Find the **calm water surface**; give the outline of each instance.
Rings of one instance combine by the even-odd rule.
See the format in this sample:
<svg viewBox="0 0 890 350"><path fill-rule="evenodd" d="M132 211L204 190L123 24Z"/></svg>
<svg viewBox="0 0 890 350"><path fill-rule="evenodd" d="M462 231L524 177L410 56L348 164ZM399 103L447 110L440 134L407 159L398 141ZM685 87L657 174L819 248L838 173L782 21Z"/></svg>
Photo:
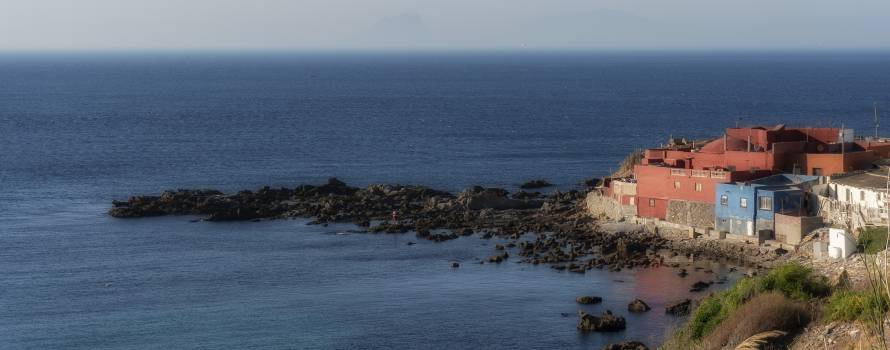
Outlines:
<svg viewBox="0 0 890 350"><path fill-rule="evenodd" d="M205 223L186 217L116 220L104 215L111 200L178 187L216 187L224 190L318 182L333 175L358 186L381 181L420 184L453 190L476 184L513 188L521 181L542 176L569 190L580 179L604 174L631 149L656 145L670 135L700 137L716 134L742 117L742 123L840 125L870 129L871 101L890 101L890 54L856 54L499 54L216 54L0 55L0 349L194 348L350 349L359 348L595 348L625 338L657 343L673 321L659 310L667 301L687 295L691 282L714 277L698 274L680 280L669 268L574 274L513 262L497 265L473 263L491 254L497 242L470 237L436 244L405 235L340 234L351 226L309 226L298 220L251 223ZM627 303L639 296L656 309L643 315L628 315L628 331L612 334L581 334L575 330L576 310L625 312ZM603 305L578 307L573 298L582 294L604 296ZM459 270L448 267L451 260L463 262Z"/></svg>

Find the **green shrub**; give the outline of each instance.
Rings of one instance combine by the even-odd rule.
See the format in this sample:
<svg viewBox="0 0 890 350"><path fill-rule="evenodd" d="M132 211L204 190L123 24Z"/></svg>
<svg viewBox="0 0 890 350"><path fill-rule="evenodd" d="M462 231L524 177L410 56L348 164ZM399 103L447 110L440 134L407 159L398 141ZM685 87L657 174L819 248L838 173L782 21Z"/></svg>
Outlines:
<svg viewBox="0 0 890 350"><path fill-rule="evenodd" d="M796 263L786 263L772 270L765 276L761 279L759 292L772 291L778 291L791 299L802 300L818 297L827 296L830 292L830 287L825 278L814 275L812 269Z"/></svg>
<svg viewBox="0 0 890 350"><path fill-rule="evenodd" d="M859 243L860 249L867 254L874 254L881 251L886 247L887 237L887 227L868 227L860 230L859 239Z"/></svg>
<svg viewBox="0 0 890 350"><path fill-rule="evenodd" d="M867 321L867 318L881 315L888 311L888 302L885 296L881 293L875 293L871 291L839 291L833 294L823 309L823 317L826 322L837 321L849 321L860 320Z"/></svg>
<svg viewBox="0 0 890 350"><path fill-rule="evenodd" d="M709 334L742 305L747 301L758 294L773 291L779 292L786 297L797 300L804 300L816 297L827 296L830 292L830 288L825 278L815 275L812 270L797 263L786 263L772 270L764 276L753 278L744 278L740 280L732 287L724 291L712 295L702 300L691 316L689 323L689 337L694 340L698 340Z"/></svg>

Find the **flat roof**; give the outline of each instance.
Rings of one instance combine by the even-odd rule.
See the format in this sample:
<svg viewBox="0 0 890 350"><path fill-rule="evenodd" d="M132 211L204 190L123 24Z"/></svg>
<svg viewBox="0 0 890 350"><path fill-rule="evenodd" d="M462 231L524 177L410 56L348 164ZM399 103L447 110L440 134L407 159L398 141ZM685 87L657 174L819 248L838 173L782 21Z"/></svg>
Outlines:
<svg viewBox="0 0 890 350"><path fill-rule="evenodd" d="M866 188L885 189L887 186L888 177L883 169L878 171L872 171L856 173L832 178L830 182L845 185L860 188Z"/></svg>

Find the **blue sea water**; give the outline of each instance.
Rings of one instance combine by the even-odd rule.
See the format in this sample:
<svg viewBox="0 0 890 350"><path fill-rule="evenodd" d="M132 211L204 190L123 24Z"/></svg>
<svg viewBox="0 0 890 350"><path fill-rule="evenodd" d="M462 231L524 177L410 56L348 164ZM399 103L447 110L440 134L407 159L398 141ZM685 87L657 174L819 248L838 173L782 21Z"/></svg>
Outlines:
<svg viewBox="0 0 890 350"><path fill-rule="evenodd" d="M672 136L707 137L735 124L843 125L871 135L873 100L890 106L890 53L501 53L303 53L237 54L211 53L0 54L0 349L37 349L268 348L272 349L451 348L595 348L620 339L638 339L655 345L675 320L659 311L667 301L688 295L689 283L713 277L697 273L682 280L669 268L571 274L513 262L497 265L473 263L492 253L495 242L472 237L436 244L406 235L343 234L350 226L310 226L299 220L240 223L193 222L188 216L116 221L104 214L112 200L179 187L213 187L226 190L320 182L332 175L356 185L383 182L421 184L455 191L475 184L513 188L522 181L543 176L566 190L583 178L603 175L632 149L653 146ZM628 315L629 330L613 334L579 334L575 329L576 295L603 295L604 304L580 309L626 314L626 303L639 296L656 309L643 315ZM451 260L463 262L458 270L448 267ZM724 265L701 262L724 272Z"/></svg>

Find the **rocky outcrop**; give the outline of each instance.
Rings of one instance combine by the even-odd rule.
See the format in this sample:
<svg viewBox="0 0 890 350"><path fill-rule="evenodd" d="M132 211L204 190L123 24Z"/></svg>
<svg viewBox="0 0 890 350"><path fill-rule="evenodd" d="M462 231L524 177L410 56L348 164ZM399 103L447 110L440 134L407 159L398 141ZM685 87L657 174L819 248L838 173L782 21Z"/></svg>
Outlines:
<svg viewBox="0 0 890 350"><path fill-rule="evenodd" d="M650 306L641 300L640 299L636 299L634 300L628 304L628 311L633 312L645 312L651 310Z"/></svg>
<svg viewBox="0 0 890 350"><path fill-rule="evenodd" d="M116 218L126 218L168 215L198 215L209 221L249 220L291 218L313 218L312 225L335 222L356 224L362 232L378 234L401 234L413 232L418 238L439 242L475 234L486 239L496 237L510 240L502 245L502 252L487 261L502 262L507 258L507 249L526 263L551 265L554 269L580 273L595 269L617 271L625 268L663 266L665 258L656 252L665 249L681 250L700 257L701 246L664 238L657 234L643 231L617 232L602 229L597 221L586 213L584 202L585 193L574 191L562 192L556 191L546 196L524 194L512 195L504 189L475 187L463 191L457 195L420 186L386 185L371 185L364 188L352 187L333 177L320 186L302 185L292 188L270 188L226 194L215 190L183 190L166 191L158 196L131 197L126 201L114 201L109 213ZM531 240L521 240L525 233L536 233ZM742 253L726 249L735 254Z"/></svg>
<svg viewBox="0 0 890 350"><path fill-rule="evenodd" d="M587 331L612 332L622 330L626 328L626 320L622 317L613 315L608 309L605 313L600 316L596 316L588 314L582 311L578 311L579 319L577 326L578 330Z"/></svg>
<svg viewBox="0 0 890 350"><path fill-rule="evenodd" d="M628 177L633 175L633 170L635 165L640 165L643 158L643 151L635 150L626 156L619 165L618 169L610 177L617 178L621 178Z"/></svg>
<svg viewBox="0 0 890 350"><path fill-rule="evenodd" d="M539 208L543 205L543 201L530 199L523 200L510 198L509 194L506 190L495 188L485 188L477 186L461 192L458 196L458 201L468 209L473 210L491 209L496 210L525 209L535 209Z"/></svg>
<svg viewBox="0 0 890 350"><path fill-rule="evenodd" d="M636 341L627 341L623 342L607 345L602 348L604 350L650 350L643 343Z"/></svg>

